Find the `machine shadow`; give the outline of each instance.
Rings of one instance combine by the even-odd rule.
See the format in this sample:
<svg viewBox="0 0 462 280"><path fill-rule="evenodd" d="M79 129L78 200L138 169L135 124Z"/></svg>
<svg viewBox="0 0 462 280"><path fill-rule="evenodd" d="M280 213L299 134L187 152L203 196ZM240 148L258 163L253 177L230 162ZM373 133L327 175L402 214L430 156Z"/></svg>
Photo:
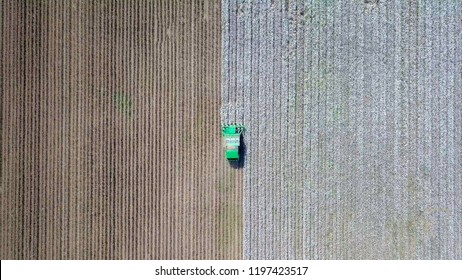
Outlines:
<svg viewBox="0 0 462 280"><path fill-rule="evenodd" d="M229 162L231 167L235 169L241 169L243 168L245 163L247 150L243 135L242 133L240 136L239 156L239 160L237 161L231 161Z"/></svg>

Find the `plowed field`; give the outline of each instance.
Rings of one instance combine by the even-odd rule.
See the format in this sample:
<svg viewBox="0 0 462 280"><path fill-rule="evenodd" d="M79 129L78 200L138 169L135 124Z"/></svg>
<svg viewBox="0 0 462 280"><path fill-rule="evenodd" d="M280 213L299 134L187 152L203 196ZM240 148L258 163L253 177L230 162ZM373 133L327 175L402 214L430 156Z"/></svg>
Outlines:
<svg viewBox="0 0 462 280"><path fill-rule="evenodd" d="M223 156L220 131L221 81L221 3L217 1L0 1L1 119L0 259L191 259L240 258L242 254L241 187L241 171L230 168Z"/></svg>

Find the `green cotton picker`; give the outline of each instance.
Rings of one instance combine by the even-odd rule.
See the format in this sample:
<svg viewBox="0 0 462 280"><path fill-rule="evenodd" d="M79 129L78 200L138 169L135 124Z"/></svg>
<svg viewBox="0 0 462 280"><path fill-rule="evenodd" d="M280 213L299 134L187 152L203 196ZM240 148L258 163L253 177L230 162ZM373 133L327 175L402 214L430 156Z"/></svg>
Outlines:
<svg viewBox="0 0 462 280"><path fill-rule="evenodd" d="M245 132L245 127L240 124L224 124L222 130L224 140L226 157L230 161L239 161L240 157L239 153L241 142L241 135Z"/></svg>

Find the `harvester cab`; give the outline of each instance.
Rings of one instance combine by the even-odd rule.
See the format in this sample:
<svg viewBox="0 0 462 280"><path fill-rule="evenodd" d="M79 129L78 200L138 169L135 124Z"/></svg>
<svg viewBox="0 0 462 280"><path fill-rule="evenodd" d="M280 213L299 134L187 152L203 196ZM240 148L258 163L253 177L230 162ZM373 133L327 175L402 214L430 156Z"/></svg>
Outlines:
<svg viewBox="0 0 462 280"><path fill-rule="evenodd" d="M245 130L244 126L240 124L224 124L222 130L224 141L226 158L230 161L238 161L240 157L239 152L241 137Z"/></svg>

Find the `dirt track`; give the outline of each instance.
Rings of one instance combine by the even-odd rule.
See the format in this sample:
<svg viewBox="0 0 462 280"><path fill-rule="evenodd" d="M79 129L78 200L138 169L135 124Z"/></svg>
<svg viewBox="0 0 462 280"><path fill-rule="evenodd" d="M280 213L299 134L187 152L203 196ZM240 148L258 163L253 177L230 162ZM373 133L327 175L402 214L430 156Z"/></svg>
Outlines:
<svg viewBox="0 0 462 280"><path fill-rule="evenodd" d="M220 127L221 32L220 1L183 1L179 2L165 1L68 1L1 1L0 15L2 19L0 48L1 58L1 128L0 259L7 259L217 259L240 258L242 254L241 171L229 167L222 154Z"/></svg>

